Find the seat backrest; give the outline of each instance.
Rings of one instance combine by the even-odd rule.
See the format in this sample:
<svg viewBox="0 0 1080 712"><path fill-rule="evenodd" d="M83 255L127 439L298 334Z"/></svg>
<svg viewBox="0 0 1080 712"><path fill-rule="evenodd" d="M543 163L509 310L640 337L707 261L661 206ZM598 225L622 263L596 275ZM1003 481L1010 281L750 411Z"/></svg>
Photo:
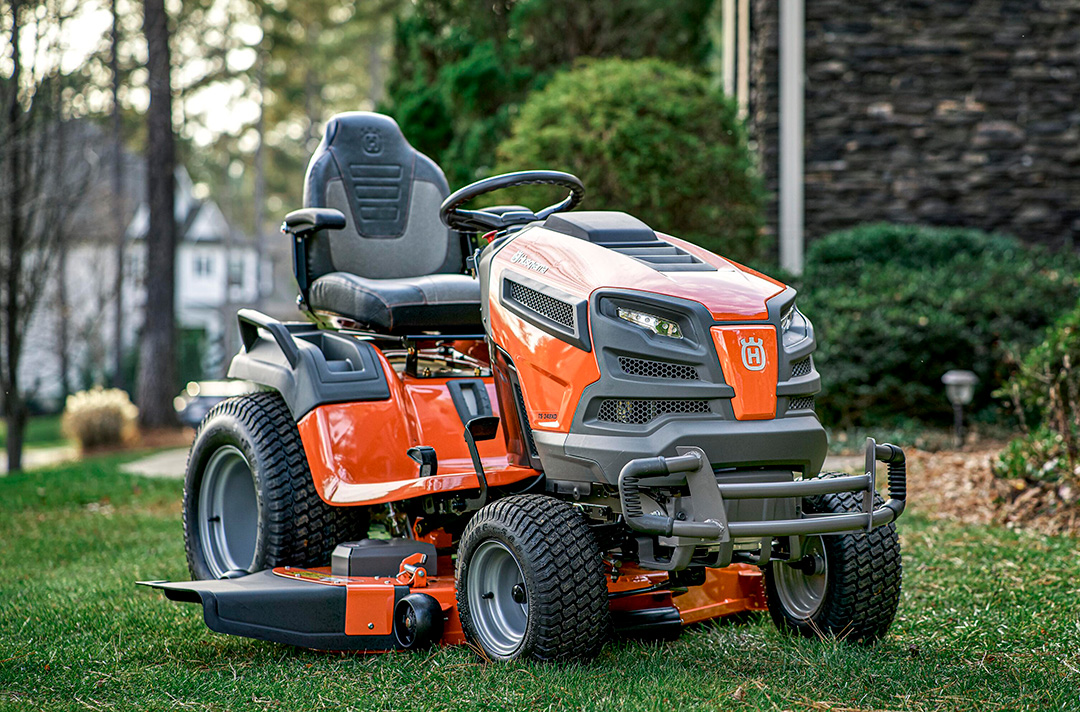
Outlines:
<svg viewBox="0 0 1080 712"><path fill-rule="evenodd" d="M346 272L369 278L395 278L464 271L460 239L440 222L437 211L450 190L442 170L429 158L411 147L392 117L369 112L350 112L333 116L327 124L325 134L308 165L304 193L304 207L327 207L342 211L348 224L344 230L324 231L306 240L308 273L310 281L330 272Z"/></svg>

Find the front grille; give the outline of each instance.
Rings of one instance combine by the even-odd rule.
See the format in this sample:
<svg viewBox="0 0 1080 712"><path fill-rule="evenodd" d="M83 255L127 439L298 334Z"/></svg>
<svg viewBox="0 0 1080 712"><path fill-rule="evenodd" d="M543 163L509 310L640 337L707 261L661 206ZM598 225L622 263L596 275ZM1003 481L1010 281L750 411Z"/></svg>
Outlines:
<svg viewBox="0 0 1080 712"><path fill-rule="evenodd" d="M797 397L794 397L789 400L788 411L803 410L813 410L815 403L813 396L801 396Z"/></svg>
<svg viewBox="0 0 1080 712"><path fill-rule="evenodd" d="M527 309L569 329L574 329L575 320L573 305L524 286L516 282L508 280L510 284L510 293L511 299Z"/></svg>
<svg viewBox="0 0 1080 712"><path fill-rule="evenodd" d="M698 372L693 366L629 357L619 357L619 363L623 371L629 375L653 378L680 380L699 380Z"/></svg>
<svg viewBox="0 0 1080 712"><path fill-rule="evenodd" d="M810 374L812 369L811 363L811 359L808 357L792 364L792 370L791 377L802 377Z"/></svg>
<svg viewBox="0 0 1080 712"><path fill-rule="evenodd" d="M663 415L684 413L699 414L711 412L707 400L655 400L633 399L607 399L602 403L597 417L599 421L626 424L645 424Z"/></svg>

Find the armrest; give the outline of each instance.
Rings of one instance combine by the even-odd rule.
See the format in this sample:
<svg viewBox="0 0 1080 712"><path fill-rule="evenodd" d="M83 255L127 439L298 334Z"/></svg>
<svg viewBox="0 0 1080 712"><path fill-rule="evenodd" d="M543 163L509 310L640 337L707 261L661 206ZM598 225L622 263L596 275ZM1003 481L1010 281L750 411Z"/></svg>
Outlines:
<svg viewBox="0 0 1080 712"><path fill-rule="evenodd" d="M346 228L346 219L342 212L329 208L305 208L287 213L281 228L282 232L293 237L293 252L294 272L303 302L307 302L309 282L306 247L303 240L316 232L327 229L338 230Z"/></svg>
<svg viewBox="0 0 1080 712"><path fill-rule="evenodd" d="M314 232L326 229L338 230L346 227L346 218L339 210L328 208L307 208L290 212L286 216L281 230L297 237L305 237Z"/></svg>

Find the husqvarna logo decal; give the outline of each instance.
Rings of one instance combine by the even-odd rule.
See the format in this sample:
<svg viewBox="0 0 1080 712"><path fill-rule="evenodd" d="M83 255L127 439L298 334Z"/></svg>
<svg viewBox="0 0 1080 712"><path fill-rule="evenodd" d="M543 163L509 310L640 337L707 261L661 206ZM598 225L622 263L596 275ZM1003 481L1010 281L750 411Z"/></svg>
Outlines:
<svg viewBox="0 0 1080 712"><path fill-rule="evenodd" d="M741 348L741 359L744 367L751 371L760 371L764 369L766 365L766 354L763 343L763 339L750 337L744 339L740 338L739 341Z"/></svg>
<svg viewBox="0 0 1080 712"><path fill-rule="evenodd" d="M730 403L736 420L757 420L774 418L776 414L778 375L777 360L777 329L772 325L759 326L745 325L718 325L710 328L726 383L735 391Z"/></svg>
<svg viewBox="0 0 1080 712"><path fill-rule="evenodd" d="M379 131L375 129L368 129L362 136L362 142L363 150L369 154L377 154L381 152L382 146L382 141Z"/></svg>
<svg viewBox="0 0 1080 712"><path fill-rule="evenodd" d="M510 261L515 264L519 264L524 267L531 270L542 274L549 270L548 266L542 264L532 259L522 251L518 250L511 256Z"/></svg>

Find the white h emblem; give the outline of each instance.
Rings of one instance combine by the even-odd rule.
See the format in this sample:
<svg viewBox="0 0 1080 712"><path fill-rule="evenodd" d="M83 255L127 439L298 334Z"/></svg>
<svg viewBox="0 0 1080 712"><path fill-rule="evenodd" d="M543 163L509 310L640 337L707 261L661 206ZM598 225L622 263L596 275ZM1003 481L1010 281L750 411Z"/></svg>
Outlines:
<svg viewBox="0 0 1080 712"><path fill-rule="evenodd" d="M738 339L741 346L741 354L742 362L745 368L751 371L760 371L764 369L766 364L766 355L763 346L763 339L751 337L746 339Z"/></svg>

